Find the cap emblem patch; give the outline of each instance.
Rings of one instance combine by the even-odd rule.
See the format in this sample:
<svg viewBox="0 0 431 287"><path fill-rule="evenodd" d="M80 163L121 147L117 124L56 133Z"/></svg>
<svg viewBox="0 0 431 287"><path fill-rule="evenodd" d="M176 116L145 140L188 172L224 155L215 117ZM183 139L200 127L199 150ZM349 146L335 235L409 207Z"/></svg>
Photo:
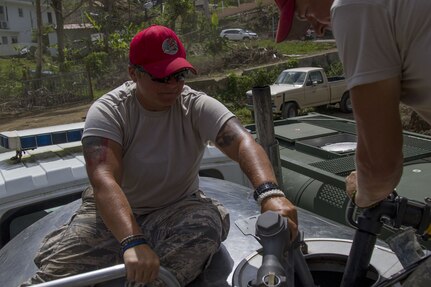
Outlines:
<svg viewBox="0 0 431 287"><path fill-rule="evenodd" d="M174 55L178 52L178 45L174 38L168 37L170 38L165 39L162 44L162 49L165 54Z"/></svg>

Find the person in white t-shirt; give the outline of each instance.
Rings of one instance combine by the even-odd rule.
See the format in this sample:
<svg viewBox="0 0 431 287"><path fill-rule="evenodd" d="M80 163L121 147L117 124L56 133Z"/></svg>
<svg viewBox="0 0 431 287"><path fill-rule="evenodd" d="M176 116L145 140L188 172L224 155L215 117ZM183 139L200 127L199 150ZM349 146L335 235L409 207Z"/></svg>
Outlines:
<svg viewBox="0 0 431 287"><path fill-rule="evenodd" d="M322 35L326 29L331 29L335 38L340 58L343 65L357 127L356 171L352 172L346 179L346 191L358 207L370 207L385 199L396 187L402 175L403 163L402 147L403 143L402 128L399 110L400 101L409 106L431 124L431 82L428 75L431 64L431 1L425 0L275 0L280 10L280 17L277 34L277 42L283 41L291 29L293 17L311 22L317 35Z"/></svg>

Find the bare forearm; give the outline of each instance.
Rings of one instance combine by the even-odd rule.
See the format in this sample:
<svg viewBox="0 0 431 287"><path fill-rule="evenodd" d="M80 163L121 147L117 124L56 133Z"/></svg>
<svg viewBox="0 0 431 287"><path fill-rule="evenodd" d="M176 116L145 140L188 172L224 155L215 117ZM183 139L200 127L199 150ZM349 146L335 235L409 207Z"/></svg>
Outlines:
<svg viewBox="0 0 431 287"><path fill-rule="evenodd" d="M354 110L357 127L358 142L356 153L357 187L358 192L370 202L381 200L393 190L399 182L402 172L403 162L402 147L403 143L401 119L399 113L399 98L400 92L399 79L396 77L387 80L355 87L351 90L352 102Z"/></svg>
<svg viewBox="0 0 431 287"><path fill-rule="evenodd" d="M366 148L359 144L356 155L357 185L358 183L357 190L371 200L378 200L392 192L399 182L402 174L403 164L402 145L399 140L397 143L390 147L385 149L378 149L371 147Z"/></svg>
<svg viewBox="0 0 431 287"><path fill-rule="evenodd" d="M277 183L276 177L273 171L272 165L262 147L253 140L253 141L248 140L241 143L239 147L239 155L238 162L241 168L246 175L249 179L254 187L256 187L263 183L268 181L272 182Z"/></svg>
<svg viewBox="0 0 431 287"><path fill-rule="evenodd" d="M136 221L126 197L120 187L114 182L106 182L99 185L93 186L97 208L105 224L119 242L120 241L129 235L142 233Z"/></svg>
<svg viewBox="0 0 431 287"><path fill-rule="evenodd" d="M121 155L122 149L119 144L107 139L98 137L88 137L83 139L83 148L87 171L93 189L97 207L105 224L112 232L117 239L121 240L126 237L140 232L127 199L119 184L121 182L122 172Z"/></svg>
<svg viewBox="0 0 431 287"><path fill-rule="evenodd" d="M231 118L220 131L217 137L216 142L217 147L232 159L239 163L242 170L250 180L254 187L256 187L261 184L268 181L277 182L270 162L263 149L246 130L242 127L240 123L236 118Z"/></svg>
<svg viewBox="0 0 431 287"><path fill-rule="evenodd" d="M266 182L278 183L277 182L271 163L262 147L256 143L252 136L242 127L236 118L232 118L223 126L216 138L216 146L220 149L232 159L238 162L242 170L249 179L255 188ZM288 218L289 222L289 226L292 235L292 239L296 238L298 220L295 206L285 197L278 195L271 195L261 200L261 213L269 210L277 212L283 216Z"/></svg>

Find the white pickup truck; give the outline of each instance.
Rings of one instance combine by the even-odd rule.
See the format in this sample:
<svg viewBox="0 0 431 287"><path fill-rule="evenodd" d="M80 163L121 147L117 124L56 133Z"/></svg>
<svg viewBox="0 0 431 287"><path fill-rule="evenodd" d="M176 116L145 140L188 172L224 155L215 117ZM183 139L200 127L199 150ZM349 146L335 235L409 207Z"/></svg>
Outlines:
<svg viewBox="0 0 431 287"><path fill-rule="evenodd" d="M346 88L344 77L327 77L325 72L322 68L314 67L301 67L303 68L286 69L281 72L274 84L270 85L273 111L275 114L279 114L284 118L294 117L298 115L298 109L328 105L339 104L340 110L347 113L352 111L349 92ZM247 106L253 111L253 106L252 89L246 92L247 98Z"/></svg>

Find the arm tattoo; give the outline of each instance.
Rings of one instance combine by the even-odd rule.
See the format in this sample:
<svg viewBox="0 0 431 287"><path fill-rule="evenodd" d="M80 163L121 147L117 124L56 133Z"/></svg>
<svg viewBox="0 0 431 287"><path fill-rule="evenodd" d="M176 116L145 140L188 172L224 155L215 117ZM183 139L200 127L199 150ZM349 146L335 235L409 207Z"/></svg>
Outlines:
<svg viewBox="0 0 431 287"><path fill-rule="evenodd" d="M231 145L235 140L237 136L237 134L229 122L231 122L230 120L224 124L220 130L216 138L216 144L221 147L227 147Z"/></svg>
<svg viewBox="0 0 431 287"><path fill-rule="evenodd" d="M105 162L107 158L108 139L99 137L87 137L82 140L84 156L87 165L92 166Z"/></svg>

